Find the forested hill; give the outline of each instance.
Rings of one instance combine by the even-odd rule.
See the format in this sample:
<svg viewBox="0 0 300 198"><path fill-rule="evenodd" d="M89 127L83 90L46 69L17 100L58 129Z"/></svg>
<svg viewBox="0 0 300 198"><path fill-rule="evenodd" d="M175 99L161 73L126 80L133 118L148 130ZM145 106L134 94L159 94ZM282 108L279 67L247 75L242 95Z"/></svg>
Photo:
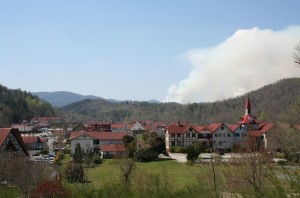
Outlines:
<svg viewBox="0 0 300 198"><path fill-rule="evenodd" d="M168 123L173 122L178 120L193 123L206 124L214 122L236 123L244 113L245 96L238 97L225 100L208 103L195 103L183 105L175 103L167 103L153 104L146 102L132 102L126 101L118 103L109 102L101 99L97 100L86 100L68 105L61 108L67 118L71 121L80 121L84 120L101 121L110 121L117 122L141 120L147 120L162 121ZM282 114L300 95L300 78L293 78L281 80L273 84L267 85L257 90L247 93L250 97L252 108L252 114L265 120L274 121L280 120Z"/></svg>
<svg viewBox="0 0 300 198"><path fill-rule="evenodd" d="M33 95L29 92L19 90L9 89L1 85L0 86L0 127L9 127L13 123L18 123L24 120L29 121L32 117L37 116L53 116L56 114L56 110L52 106L52 105L46 102L41 100L36 96Z"/></svg>

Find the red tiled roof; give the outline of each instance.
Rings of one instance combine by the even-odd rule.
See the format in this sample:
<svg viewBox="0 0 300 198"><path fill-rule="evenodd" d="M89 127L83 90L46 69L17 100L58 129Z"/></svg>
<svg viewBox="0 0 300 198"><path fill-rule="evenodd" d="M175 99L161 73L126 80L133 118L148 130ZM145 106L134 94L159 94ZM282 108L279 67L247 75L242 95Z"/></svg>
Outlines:
<svg viewBox="0 0 300 198"><path fill-rule="evenodd" d="M271 130L271 128L275 125L271 123L265 123L260 125L258 130L250 130L249 132L250 136L260 136L264 134L270 130Z"/></svg>
<svg viewBox="0 0 300 198"><path fill-rule="evenodd" d="M210 124L210 125L206 127L209 131L213 133L214 132L221 126L222 126L223 123L212 123L214 124Z"/></svg>
<svg viewBox="0 0 300 198"><path fill-rule="evenodd" d="M111 128L122 128L127 127L128 124L121 123L117 123L115 124L111 124Z"/></svg>
<svg viewBox="0 0 300 198"><path fill-rule="evenodd" d="M191 127L188 125L169 125L167 128L167 130L169 134L172 133L184 133L188 131Z"/></svg>
<svg viewBox="0 0 300 198"><path fill-rule="evenodd" d="M258 122L255 117L250 114L246 114L248 115L244 115L239 123L240 124L257 124Z"/></svg>
<svg viewBox="0 0 300 198"><path fill-rule="evenodd" d="M26 149L25 145L18 129L12 128L0 128L0 146L2 146L7 137L10 132L14 135L21 147L27 156L29 156L29 155Z"/></svg>
<svg viewBox="0 0 300 198"><path fill-rule="evenodd" d="M34 143L32 142L36 141L37 137L29 136L21 136L23 140L24 143L27 144Z"/></svg>
<svg viewBox="0 0 300 198"><path fill-rule="evenodd" d="M233 132L238 128L241 126L237 124L233 124L231 125L227 125L228 128Z"/></svg>
<svg viewBox="0 0 300 198"><path fill-rule="evenodd" d="M128 133L126 132L86 132L80 131L82 132L71 132L70 135L70 139L73 139L78 137L84 134L93 138L101 140L122 140L124 136L128 135Z"/></svg>
<svg viewBox="0 0 300 198"><path fill-rule="evenodd" d="M205 126L200 125L196 125L192 127L199 133L204 130L205 130Z"/></svg>
<svg viewBox="0 0 300 198"><path fill-rule="evenodd" d="M271 123L267 123L261 127L260 130L263 134L269 131L269 130L275 125Z"/></svg>
<svg viewBox="0 0 300 198"><path fill-rule="evenodd" d="M110 144L108 145L102 145L100 146L100 150L104 152L125 152L126 150L125 146L122 144Z"/></svg>

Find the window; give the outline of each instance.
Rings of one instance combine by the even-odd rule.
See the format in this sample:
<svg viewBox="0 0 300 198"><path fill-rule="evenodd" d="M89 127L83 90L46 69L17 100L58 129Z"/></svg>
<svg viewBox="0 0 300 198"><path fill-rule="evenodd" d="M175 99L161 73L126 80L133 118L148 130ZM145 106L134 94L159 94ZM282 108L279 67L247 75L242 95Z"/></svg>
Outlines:
<svg viewBox="0 0 300 198"><path fill-rule="evenodd" d="M202 134L198 134L198 139L201 139L202 138Z"/></svg>
<svg viewBox="0 0 300 198"><path fill-rule="evenodd" d="M221 126L221 130L224 130L224 126Z"/></svg>
<svg viewBox="0 0 300 198"><path fill-rule="evenodd" d="M195 137L195 133L192 133L192 137Z"/></svg>
<svg viewBox="0 0 300 198"><path fill-rule="evenodd" d="M188 133L187 132L186 137L190 137L190 134Z"/></svg>
<svg viewBox="0 0 300 198"><path fill-rule="evenodd" d="M175 137L175 134L171 134L171 137Z"/></svg>
<svg viewBox="0 0 300 198"><path fill-rule="evenodd" d="M226 135L229 137L231 137L231 134L229 133Z"/></svg>
<svg viewBox="0 0 300 198"><path fill-rule="evenodd" d="M171 144L171 146L175 146L175 141L172 141Z"/></svg>
<svg viewBox="0 0 300 198"><path fill-rule="evenodd" d="M179 141L177 141L177 146L181 146L181 142Z"/></svg>
<svg viewBox="0 0 300 198"><path fill-rule="evenodd" d="M215 137L218 137L218 134L215 134Z"/></svg>
<svg viewBox="0 0 300 198"><path fill-rule="evenodd" d="M240 137L240 134L239 133L235 133L234 136L235 137Z"/></svg>
<svg viewBox="0 0 300 198"><path fill-rule="evenodd" d="M93 140L93 144L96 145L100 144L99 143L99 140Z"/></svg>

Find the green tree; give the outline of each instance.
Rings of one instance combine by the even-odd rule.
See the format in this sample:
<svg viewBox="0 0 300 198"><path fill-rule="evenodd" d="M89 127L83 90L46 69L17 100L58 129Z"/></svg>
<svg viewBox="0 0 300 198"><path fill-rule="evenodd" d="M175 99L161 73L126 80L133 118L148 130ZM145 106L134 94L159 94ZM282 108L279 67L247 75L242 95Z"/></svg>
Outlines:
<svg viewBox="0 0 300 198"><path fill-rule="evenodd" d="M80 143L78 143L75 148L75 152L73 156L73 161L76 163L83 163L84 159L84 151L81 147Z"/></svg>
<svg viewBox="0 0 300 198"><path fill-rule="evenodd" d="M85 179L84 167L83 167L81 163L69 162L65 170L64 175L67 180L72 183L74 182L78 182L83 183Z"/></svg>
<svg viewBox="0 0 300 198"><path fill-rule="evenodd" d="M127 155L129 158L133 158L135 154L136 148L136 139L132 136L127 135L123 137L123 141L126 149Z"/></svg>
<svg viewBox="0 0 300 198"><path fill-rule="evenodd" d="M198 158L201 153L202 152L204 151L204 147L202 143L198 141L196 142L192 145L187 148L187 160L191 162L191 165L195 164L194 163Z"/></svg>

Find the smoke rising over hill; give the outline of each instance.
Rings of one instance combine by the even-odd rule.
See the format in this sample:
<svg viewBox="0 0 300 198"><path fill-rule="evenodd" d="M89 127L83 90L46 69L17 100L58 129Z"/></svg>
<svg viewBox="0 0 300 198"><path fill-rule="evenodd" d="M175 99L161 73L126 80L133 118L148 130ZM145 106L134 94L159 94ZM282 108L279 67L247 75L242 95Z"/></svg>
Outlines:
<svg viewBox="0 0 300 198"><path fill-rule="evenodd" d="M217 46L203 49L194 49L187 52L182 56L193 66L188 76L184 79L170 87L167 91L167 95L164 101L169 101L182 103L214 101L237 96L258 88L264 85L272 83L282 78L295 77L299 77L300 69L295 66L293 55L294 48L300 39L300 26L291 26L284 29L276 31L268 29L260 29L256 27L251 29L243 29L236 31L233 35Z"/></svg>

